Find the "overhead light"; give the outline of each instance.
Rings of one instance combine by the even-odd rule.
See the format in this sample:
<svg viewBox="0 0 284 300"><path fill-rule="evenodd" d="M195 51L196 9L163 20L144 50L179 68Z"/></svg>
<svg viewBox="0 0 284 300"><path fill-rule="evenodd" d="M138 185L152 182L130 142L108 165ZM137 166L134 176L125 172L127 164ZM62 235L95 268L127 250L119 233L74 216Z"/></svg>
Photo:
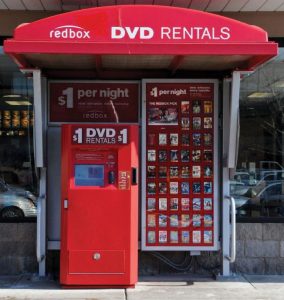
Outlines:
<svg viewBox="0 0 284 300"><path fill-rule="evenodd" d="M272 87L277 88L284 88L284 80L280 80L275 82L272 84Z"/></svg>
<svg viewBox="0 0 284 300"><path fill-rule="evenodd" d="M6 104L13 106L30 106L33 104L28 101L5 101Z"/></svg>
<svg viewBox="0 0 284 300"><path fill-rule="evenodd" d="M12 95L4 95L3 98L19 98L23 96L19 95L14 94L16 95L10 94Z"/></svg>
<svg viewBox="0 0 284 300"><path fill-rule="evenodd" d="M253 93L249 95L248 94L248 98L268 98L273 96L275 94L268 92L255 92Z"/></svg>

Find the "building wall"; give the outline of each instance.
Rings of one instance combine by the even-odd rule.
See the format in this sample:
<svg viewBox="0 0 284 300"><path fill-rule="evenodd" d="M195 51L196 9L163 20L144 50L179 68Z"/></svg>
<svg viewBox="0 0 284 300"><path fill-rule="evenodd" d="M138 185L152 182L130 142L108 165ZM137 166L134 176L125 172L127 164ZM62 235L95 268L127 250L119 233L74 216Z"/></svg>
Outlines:
<svg viewBox="0 0 284 300"><path fill-rule="evenodd" d="M237 258L234 267L235 271L237 272L249 274L284 274L284 223L239 223L237 226Z"/></svg>
<svg viewBox="0 0 284 300"><path fill-rule="evenodd" d="M284 224L280 223L237 223L237 257L236 262L232 267L232 271L237 273L283 275L284 273ZM37 272L36 249L36 223L0 223L0 275L11 275ZM151 275L178 272L169 267L147 252L141 252L139 258L139 273L142 275ZM211 268L220 264L220 255L206 253L194 260L191 267L188 272L206 274L213 272L217 273L220 272L220 268ZM59 269L58 251L50 251L49 256L47 269L53 273L57 273ZM176 262L182 261L184 257L184 253L176 252L163 252L164 255Z"/></svg>
<svg viewBox="0 0 284 300"><path fill-rule="evenodd" d="M36 223L0 223L0 275L8 275L28 273L32 273L37 272L36 247Z"/></svg>

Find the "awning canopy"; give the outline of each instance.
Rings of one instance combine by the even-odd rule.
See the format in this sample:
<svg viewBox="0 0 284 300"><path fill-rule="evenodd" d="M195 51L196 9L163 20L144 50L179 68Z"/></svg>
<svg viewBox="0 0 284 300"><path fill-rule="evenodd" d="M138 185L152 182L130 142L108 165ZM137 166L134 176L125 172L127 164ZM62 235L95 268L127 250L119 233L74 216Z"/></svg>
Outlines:
<svg viewBox="0 0 284 300"><path fill-rule="evenodd" d="M268 41L266 32L260 28L221 16L205 12L173 7L138 5L123 5L86 9L57 15L28 24L23 24L15 29L14 37L5 41L4 49L16 62L20 68L40 68L50 76L55 77L135 78L148 77L163 77L190 71L228 71L236 69L250 70L271 58L277 54L277 44Z"/></svg>

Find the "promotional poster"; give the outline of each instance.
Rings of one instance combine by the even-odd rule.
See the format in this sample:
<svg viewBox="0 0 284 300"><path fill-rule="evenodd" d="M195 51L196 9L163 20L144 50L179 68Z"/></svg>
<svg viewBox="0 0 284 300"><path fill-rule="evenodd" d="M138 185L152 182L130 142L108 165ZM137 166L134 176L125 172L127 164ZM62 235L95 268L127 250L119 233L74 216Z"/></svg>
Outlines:
<svg viewBox="0 0 284 300"><path fill-rule="evenodd" d="M55 123L58 122L76 122L85 123L89 122L106 123L138 123L139 86L138 82L95 82L97 81L89 82L63 82L60 81L56 82L50 82L49 87L49 104L50 109L49 116L49 122ZM132 114L128 114L130 110Z"/></svg>
<svg viewBox="0 0 284 300"><path fill-rule="evenodd" d="M146 246L164 247L191 246L212 246L214 237L214 197L213 193L214 171L214 83L177 82L162 83L147 82L145 87L146 109L146 193L146 227L145 234Z"/></svg>

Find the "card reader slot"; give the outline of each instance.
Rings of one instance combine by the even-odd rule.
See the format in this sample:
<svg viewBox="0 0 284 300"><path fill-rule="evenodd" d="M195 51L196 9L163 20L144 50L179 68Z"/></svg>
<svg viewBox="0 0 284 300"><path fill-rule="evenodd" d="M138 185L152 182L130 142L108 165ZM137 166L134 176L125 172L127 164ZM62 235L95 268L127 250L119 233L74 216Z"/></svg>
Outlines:
<svg viewBox="0 0 284 300"><path fill-rule="evenodd" d="M132 168L132 185L137 185L138 183L138 172L137 168Z"/></svg>
<svg viewBox="0 0 284 300"><path fill-rule="evenodd" d="M115 172L113 171L109 171L108 174L108 183L110 184L114 184L115 182Z"/></svg>

